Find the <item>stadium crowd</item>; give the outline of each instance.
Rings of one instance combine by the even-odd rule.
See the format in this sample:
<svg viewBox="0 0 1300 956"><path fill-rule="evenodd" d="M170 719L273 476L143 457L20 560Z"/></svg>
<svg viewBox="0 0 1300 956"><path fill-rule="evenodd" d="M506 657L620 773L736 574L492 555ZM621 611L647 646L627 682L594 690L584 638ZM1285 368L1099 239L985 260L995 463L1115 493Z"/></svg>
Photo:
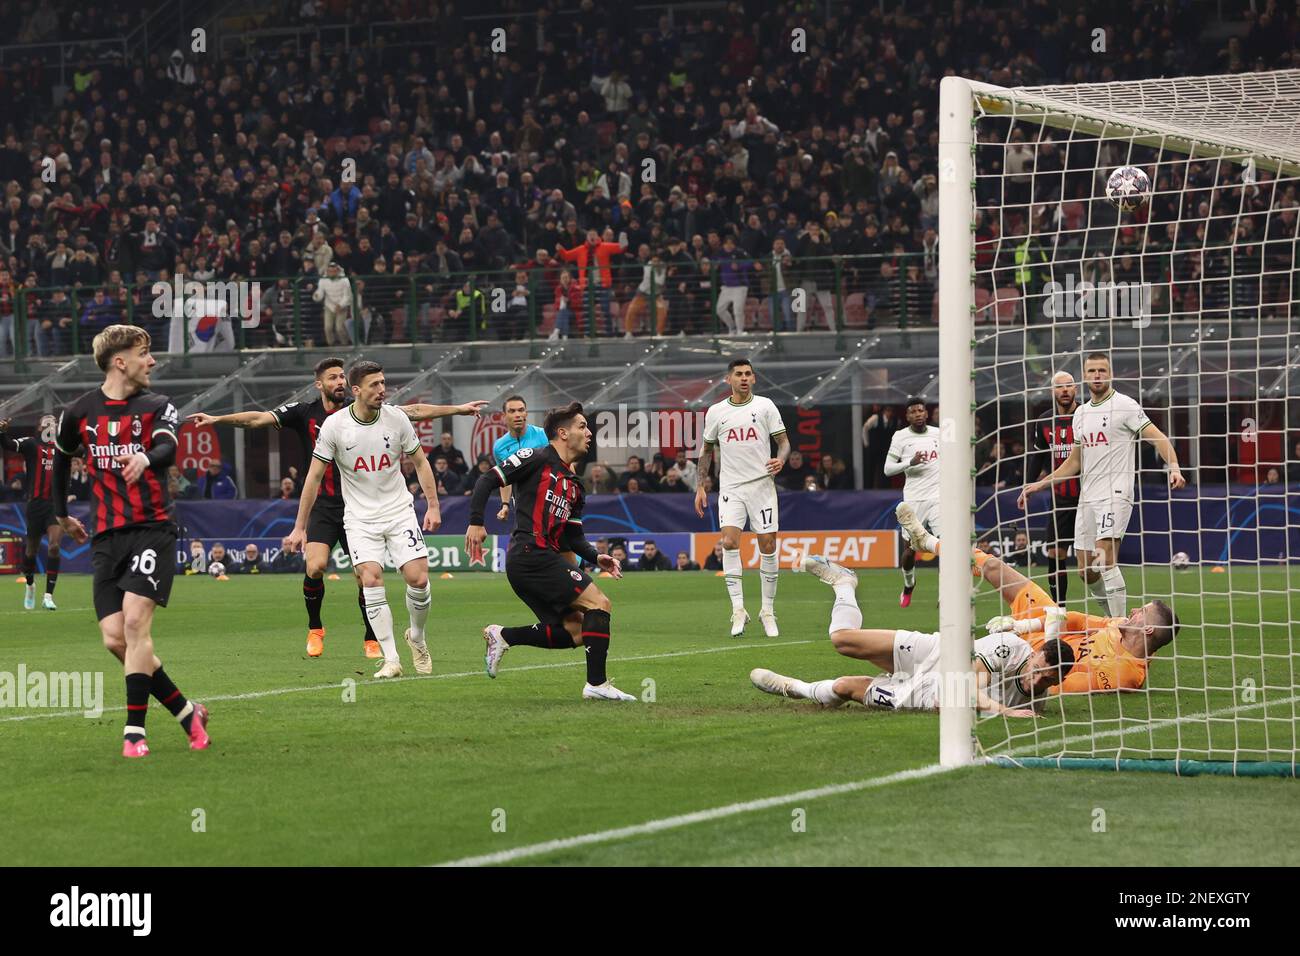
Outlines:
<svg viewBox="0 0 1300 956"><path fill-rule="evenodd" d="M597 334L684 333L729 329L930 321L937 266L937 89L949 70L1004 85L1144 78L1196 62L1230 73L1296 63L1300 14L1268 2L1242 38L1202 43L1199 20L1172 4L1126 11L1141 23L1129 36L1111 36L1113 55L1093 55L1090 22L1042 0L1011 8L923 3L889 9L867 4L822 20L793 3L730 4L642 23L616 6L585 0L572 12L549 0L536 13L470 21L443 3L265 3L248 27L351 23L374 41L248 44L240 56L175 52L143 61L80 60L60 101L52 102L58 78L35 57L0 69L0 184L0 354L13 354L21 286L29 350L46 356L86 347L95 330L126 316L167 340L168 318L154 316L151 283L181 273L192 280L261 281L266 322L245 336L247 346L295 345L301 315L303 342L326 344L585 333L592 312ZM988 215L979 225L982 265L999 270L997 284L1029 286L1046 236L1073 236L1096 158L1051 142L1001 142L995 131L986 147L1007 158L1009 203L1033 201L1038 216ZM1190 254L1199 230L1230 228L1209 213L1232 196L1207 164L1192 164L1156 187L1206 186L1190 208L1155 206L1150 215L1172 217L1173 232L1122 235L1116 271L1158 270L1179 280L1173 312L1223 264ZM128 13L76 4L1 3L23 38L77 42L124 29ZM1295 190L1257 194L1268 215L1248 225L1276 257L1295 230ZM791 313L791 292L807 292L808 315ZM493 53L489 30L505 29L505 53ZM806 48L792 49L794 29L806 29ZM45 158L54 161L54 182L40 177Z"/></svg>

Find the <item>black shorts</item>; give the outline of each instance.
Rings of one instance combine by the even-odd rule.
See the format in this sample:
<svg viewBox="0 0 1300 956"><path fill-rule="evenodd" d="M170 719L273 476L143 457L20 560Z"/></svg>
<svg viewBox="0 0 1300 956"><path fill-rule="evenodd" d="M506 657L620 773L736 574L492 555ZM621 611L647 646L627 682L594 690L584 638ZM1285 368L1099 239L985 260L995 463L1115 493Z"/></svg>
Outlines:
<svg viewBox="0 0 1300 956"><path fill-rule="evenodd" d="M562 628L564 619L570 612L576 599L592 582L590 577L555 551L539 548L530 544L512 545L507 554L506 567L507 578L513 590L543 624Z"/></svg>
<svg viewBox="0 0 1300 956"><path fill-rule="evenodd" d="M332 550L337 542L344 550L350 552L344 527L344 505L341 498L318 499L309 515L307 530L307 543L324 543Z"/></svg>
<svg viewBox="0 0 1300 956"><path fill-rule="evenodd" d="M134 593L151 599L159 606L167 606L175 572L178 531L172 523L133 526L96 536L92 545L93 599L97 618L101 620L122 610L124 593Z"/></svg>
<svg viewBox="0 0 1300 956"><path fill-rule="evenodd" d="M1048 547L1067 548L1072 547L1075 536L1075 523L1077 511L1077 499L1060 499L1054 498L1052 514L1048 526L1048 539L1047 543Z"/></svg>
<svg viewBox="0 0 1300 956"><path fill-rule="evenodd" d="M46 534L49 528L58 524L56 516L55 518L52 500L35 498L29 500L26 507L26 518L27 536L38 538Z"/></svg>

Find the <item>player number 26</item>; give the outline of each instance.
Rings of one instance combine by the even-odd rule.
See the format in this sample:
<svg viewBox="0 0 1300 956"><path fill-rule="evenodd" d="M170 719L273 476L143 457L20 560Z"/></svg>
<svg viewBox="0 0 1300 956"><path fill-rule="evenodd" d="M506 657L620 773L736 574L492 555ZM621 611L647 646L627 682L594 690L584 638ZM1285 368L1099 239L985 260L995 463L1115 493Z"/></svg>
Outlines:
<svg viewBox="0 0 1300 956"><path fill-rule="evenodd" d="M140 573L146 575L151 575L156 569L156 551L152 549L147 549L140 553L133 556L131 568L132 573Z"/></svg>

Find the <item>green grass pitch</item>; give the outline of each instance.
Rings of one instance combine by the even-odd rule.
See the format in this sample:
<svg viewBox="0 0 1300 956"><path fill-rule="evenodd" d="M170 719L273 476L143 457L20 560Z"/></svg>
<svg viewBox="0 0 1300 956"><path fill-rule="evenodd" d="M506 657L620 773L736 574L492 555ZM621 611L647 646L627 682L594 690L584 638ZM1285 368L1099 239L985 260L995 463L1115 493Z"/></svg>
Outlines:
<svg viewBox="0 0 1300 956"><path fill-rule="evenodd" d="M867 711L854 705L834 712L759 694L746 677L756 665L811 679L872 670L835 655L826 637L831 591L807 575L782 574L777 606L783 636L765 640L755 618L744 639L730 639L724 584L710 574L656 574L601 581L614 602L610 677L623 689L655 700L623 705L579 700L584 674L581 652L514 648L494 682L482 674L483 624L528 622L503 577L470 574L434 581L429 633L436 675L412 679L407 648L398 640L408 678L370 683L351 581L328 583L326 655L309 661L298 579L286 575L228 581L181 578L154 628L160 656L183 691L211 706L213 749L191 754L170 716L154 703L147 720L153 753L142 762L121 759L122 671L100 647L85 576L65 576L57 589L61 610L24 612L13 577L0 580L0 671L104 671L106 712L98 719L0 708L0 846L9 865L435 864L502 853L501 862L588 864L968 864L1290 864L1300 843L1300 780L1179 778L1163 774L976 768L912 778L890 776L937 762L938 716ZM1177 657L1152 667L1151 693L1073 702L1032 724L1011 725L1017 753L1052 753L1068 738L1071 753L1142 755L1230 758L1234 748L1289 761L1296 748L1298 661L1291 640L1300 619L1300 571L1235 569L1224 575L1128 568L1130 596L1176 594L1185 627ZM858 592L868 626L936 629L936 573L923 570L911 609L897 608L898 572L865 572ZM1005 741L1009 725L994 719L978 729L986 747ZM402 589L390 573L389 591L399 632L405 623ZM976 603L977 624L998 612L997 598L985 592ZM759 580L746 575L747 602L756 616ZM354 702L344 698L348 678L356 681ZM729 807L682 822L671 818ZM626 827L615 836L571 840Z"/></svg>

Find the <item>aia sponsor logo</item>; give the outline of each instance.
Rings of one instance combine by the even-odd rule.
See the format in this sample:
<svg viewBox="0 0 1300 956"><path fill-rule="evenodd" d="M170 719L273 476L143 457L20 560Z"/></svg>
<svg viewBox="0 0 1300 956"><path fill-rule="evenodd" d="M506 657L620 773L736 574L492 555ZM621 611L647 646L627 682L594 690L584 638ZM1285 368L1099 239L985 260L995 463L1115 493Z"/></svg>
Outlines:
<svg viewBox="0 0 1300 956"><path fill-rule="evenodd" d="M723 440L726 442L737 442L758 441L759 437L755 427L751 426L746 428L729 428Z"/></svg>
<svg viewBox="0 0 1300 956"><path fill-rule="evenodd" d="M394 466L394 460L386 452L377 459L373 456L357 456L352 470L357 473L364 472L377 472Z"/></svg>
<svg viewBox="0 0 1300 956"><path fill-rule="evenodd" d="M1099 431L1094 433L1081 432L1076 435L1076 441L1080 444L1086 447L1096 447L1110 444L1104 431Z"/></svg>

